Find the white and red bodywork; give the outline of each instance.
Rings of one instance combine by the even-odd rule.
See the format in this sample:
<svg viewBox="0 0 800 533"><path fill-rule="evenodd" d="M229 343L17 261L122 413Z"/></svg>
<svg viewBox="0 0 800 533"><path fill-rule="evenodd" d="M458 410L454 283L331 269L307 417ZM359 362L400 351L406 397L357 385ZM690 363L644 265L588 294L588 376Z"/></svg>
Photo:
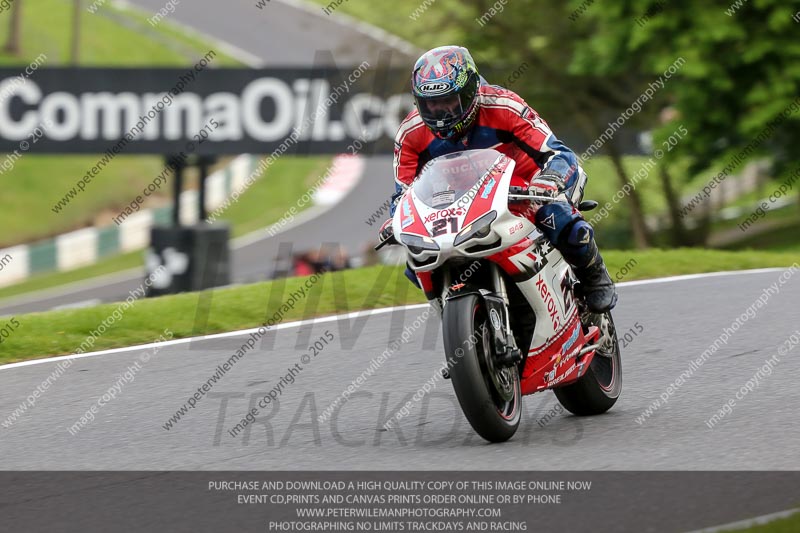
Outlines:
<svg viewBox="0 0 800 533"><path fill-rule="evenodd" d="M439 251L427 251L414 255L407 248L409 263L427 293L432 289L430 273L443 265L449 259L456 257L486 259L498 265L516 284L535 313L536 321L530 350L521 377L522 394L531 394L544 389L573 382L584 374L595 354L593 350L578 356L585 346L597 343L600 335L599 329L593 326L584 334L573 292L574 278L570 268L559 251L553 247L531 221L509 210L509 189L515 161L496 151L497 157L494 164L471 189L451 205L440 209L431 208L418 198L413 183L400 200L393 219L393 229L396 236L415 235L438 245ZM454 242L459 231L492 211L497 213L487 236L469 240L456 246ZM486 246L499 240L499 244L487 250ZM484 245L484 249L472 250L477 245Z"/></svg>

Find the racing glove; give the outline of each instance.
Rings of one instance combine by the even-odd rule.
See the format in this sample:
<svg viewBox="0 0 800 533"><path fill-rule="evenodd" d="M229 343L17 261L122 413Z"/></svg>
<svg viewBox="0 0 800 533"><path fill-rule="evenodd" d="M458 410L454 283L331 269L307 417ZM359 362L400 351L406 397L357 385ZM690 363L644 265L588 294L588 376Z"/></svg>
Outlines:
<svg viewBox="0 0 800 533"><path fill-rule="evenodd" d="M533 179L528 186L529 193L539 196L546 196L557 200L566 201L566 193L565 195L566 186L562 176L552 171L543 171Z"/></svg>
<svg viewBox="0 0 800 533"><path fill-rule="evenodd" d="M386 245L397 244L397 241L394 235L392 224L393 219L389 217L382 225L378 233L379 243L376 249L378 249Z"/></svg>

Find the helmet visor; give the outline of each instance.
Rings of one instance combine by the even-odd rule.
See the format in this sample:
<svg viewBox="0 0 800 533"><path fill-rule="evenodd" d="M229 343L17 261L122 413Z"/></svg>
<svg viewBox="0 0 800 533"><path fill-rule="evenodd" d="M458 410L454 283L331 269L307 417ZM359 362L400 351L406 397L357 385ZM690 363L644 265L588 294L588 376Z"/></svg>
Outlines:
<svg viewBox="0 0 800 533"><path fill-rule="evenodd" d="M459 93L438 97L416 97L418 110L424 122L428 125L436 129L446 129L457 123L464 115L465 108Z"/></svg>

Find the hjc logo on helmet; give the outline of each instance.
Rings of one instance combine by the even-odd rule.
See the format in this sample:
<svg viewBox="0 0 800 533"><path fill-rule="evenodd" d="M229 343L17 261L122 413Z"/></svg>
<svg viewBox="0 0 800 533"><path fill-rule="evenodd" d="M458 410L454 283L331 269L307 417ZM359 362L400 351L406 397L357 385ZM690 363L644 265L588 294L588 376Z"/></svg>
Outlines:
<svg viewBox="0 0 800 533"><path fill-rule="evenodd" d="M438 82L440 83L427 83L419 87L419 91L428 95L436 95L444 93L448 91L448 85L445 83Z"/></svg>

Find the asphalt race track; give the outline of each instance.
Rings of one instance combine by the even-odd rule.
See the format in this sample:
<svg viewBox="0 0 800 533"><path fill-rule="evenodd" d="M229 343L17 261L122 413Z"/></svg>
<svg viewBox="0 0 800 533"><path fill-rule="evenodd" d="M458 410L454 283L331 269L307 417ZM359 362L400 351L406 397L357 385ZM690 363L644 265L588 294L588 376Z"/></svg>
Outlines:
<svg viewBox="0 0 800 533"><path fill-rule="evenodd" d="M711 430L705 424L745 383L798 327L796 302L800 294L800 280L791 279L708 360L663 406L641 425L634 420L744 311L781 272L763 272L624 286L615 316L620 334L640 324L642 331L623 350L623 397L609 414L589 419L558 413L538 424L557 403L550 392L526 398L523 424L511 443L490 447L474 435L457 407L450 384L443 380L390 432L381 428L434 374L443 360L438 319L433 318L368 378L332 420L320 423L317 418L386 348L389 340L399 338L403 323L410 326L425 308L374 315L362 320L325 321L268 333L265 343L241 359L169 432L161 426L244 343L247 334L162 347L98 414L96 419L73 437L67 430L147 349L77 359L27 413L3 433L0 443L0 469L378 469L563 469L688 470L699 469L783 470L797 468L791 459L800 456L800 433L796 412L797 350L788 352L754 390L738 401L733 411ZM0 369L0 416L7 417L55 367L55 361ZM296 362L303 368L278 396L278 403L260 410L257 423L233 438L228 431L273 388ZM306 365L300 359L327 329L336 338Z"/></svg>
<svg viewBox="0 0 800 533"><path fill-rule="evenodd" d="M641 424L635 420L705 350L781 276L780 270L623 285L615 319L620 333L641 330L623 350L623 395L610 413L589 419L565 415L550 392L525 398L522 426L511 442L491 446L475 436L458 408L449 382L440 380L391 431L382 427L434 375L443 360L438 319L433 317L368 377L333 417L321 423L318 417L388 346L425 311L425 306L350 320L320 320L313 324L276 329L232 368L168 431L164 427L171 417L249 337L243 334L164 346L158 351L137 348L77 359L25 414L1 432L0 469L36 470L564 470L796 470L800 447L796 408L797 350L780 356L773 372L759 381L712 430L705 423L745 385L798 327L796 302L800 296L800 280L791 278L751 317L743 321L731 338L670 397L669 402ZM5 419L55 369L57 361L0 367L0 414ZM72 435L68 429L147 351L152 356L114 398L99 409L94 420ZM234 437L228 432L278 384L297 362L293 384L285 377L277 400L255 414L256 422ZM335 339L315 356L307 348L328 331ZM784 510L773 499L769 505L731 519Z"/></svg>

